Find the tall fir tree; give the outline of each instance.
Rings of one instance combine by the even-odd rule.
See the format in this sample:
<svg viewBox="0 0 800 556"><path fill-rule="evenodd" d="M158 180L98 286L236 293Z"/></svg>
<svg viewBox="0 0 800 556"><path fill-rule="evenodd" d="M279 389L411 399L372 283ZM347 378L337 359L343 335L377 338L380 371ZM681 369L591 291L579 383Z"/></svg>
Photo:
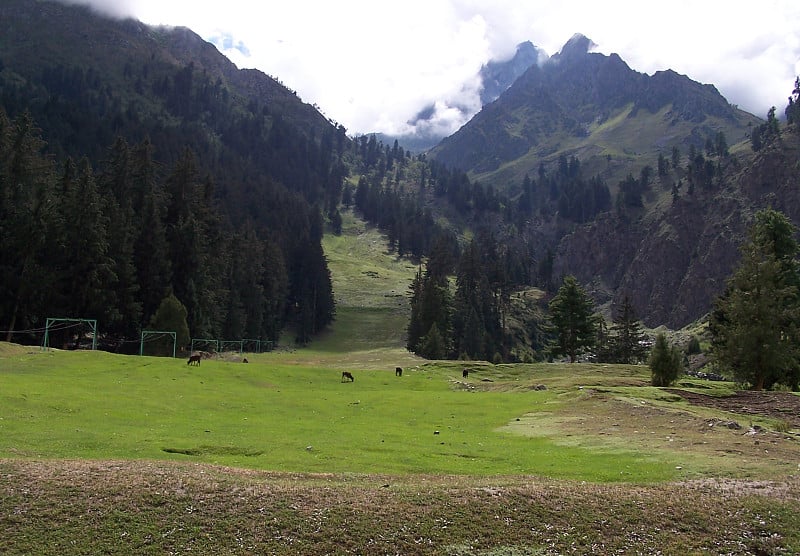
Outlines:
<svg viewBox="0 0 800 556"><path fill-rule="evenodd" d="M119 336L126 337L136 337L142 318L142 304L139 297L140 291L134 258L135 252L135 243L138 232L136 228L137 222L133 201L132 171L131 150L127 143L119 137L109 151L105 170L99 178L101 193L104 199L105 211L108 216L108 251L112 261L112 271L116 277L116 294L118 319L114 323L106 323L106 329Z"/></svg>
<svg viewBox="0 0 800 556"><path fill-rule="evenodd" d="M647 355L647 349L645 343L646 337L642 329L641 323L636 316L630 297L625 293L621 303L617 308L613 321L610 338L612 358L614 362L629 364L636 364L644 360Z"/></svg>
<svg viewBox="0 0 800 556"><path fill-rule="evenodd" d="M453 338L458 356L467 356L473 359L487 359L487 342L489 341L486 320L491 317L491 308L487 303L491 297L490 286L484 268L484 262L481 257L477 243L473 240L464 250L460 258L456 274L456 286L453 303Z"/></svg>
<svg viewBox="0 0 800 556"><path fill-rule="evenodd" d="M63 243L63 265L62 296L64 309L70 317L99 319L109 324L119 320L116 301L117 278L113 271L113 262L109 255L108 228L109 223L108 216L96 185L93 170L87 158L83 158L75 170L69 160L65 166L65 177L62 181L63 198L61 208L64 215L62 221L64 226L61 236Z"/></svg>
<svg viewBox="0 0 800 556"><path fill-rule="evenodd" d="M42 153L44 143L29 113L22 113L12 122L0 117L0 197L0 230L2 237L0 245L0 320L7 331L6 340L11 341L14 331L19 327L28 328L40 323L49 308L50 286L56 279L44 256L49 238L47 232L55 228L56 212L52 163Z"/></svg>
<svg viewBox="0 0 800 556"><path fill-rule="evenodd" d="M157 168L153 158L153 148L149 140L144 140L133 149L132 174L132 183L135 199L134 208L137 214L137 232L134 244L134 262L137 273L137 282L140 287L140 299L142 306L142 326L150 321L163 299L171 291L172 267L164 222L166 211L166 195L157 175Z"/></svg>
<svg viewBox="0 0 800 556"><path fill-rule="evenodd" d="M409 333L408 346L410 350L424 357L433 355L425 348L430 346L430 333L435 324L436 335L442 340L440 345L437 339L436 346L443 346L444 354L436 353L437 358L445 357L450 352L452 341L452 296L449 285L448 271L452 266L451 253L441 242L438 248L434 249L426 263L424 274L418 273L411 287L411 318L408 329Z"/></svg>
<svg viewBox="0 0 800 556"><path fill-rule="evenodd" d="M800 361L800 301L798 286L799 280L797 258L798 247L795 238L795 228L783 214L770 209L757 212L755 224L751 229L749 241L743 245L741 263L729 280L726 292L716 300L709 324L712 340L712 354L716 364L724 372L731 372L736 380L758 390L771 388L775 383L783 383L797 390Z"/></svg>
<svg viewBox="0 0 800 556"><path fill-rule="evenodd" d="M596 329L597 325L592 302L585 290L581 287L574 276L568 275L564 279L560 288L549 304L549 317L555 338L550 347L551 354L555 356L568 356L571 363L575 362L581 353L594 347L596 340Z"/></svg>

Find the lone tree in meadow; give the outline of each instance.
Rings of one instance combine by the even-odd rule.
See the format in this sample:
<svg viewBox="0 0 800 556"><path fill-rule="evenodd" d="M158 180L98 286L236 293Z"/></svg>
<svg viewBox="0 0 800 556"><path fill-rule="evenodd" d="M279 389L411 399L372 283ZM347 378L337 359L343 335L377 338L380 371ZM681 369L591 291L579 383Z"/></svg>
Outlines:
<svg viewBox="0 0 800 556"><path fill-rule="evenodd" d="M730 371L737 381L748 384L755 390L770 389L775 383L782 383L797 391L800 374L800 274L797 261L798 245L795 239L796 229L784 214L770 209L758 212L748 242L743 246L741 264L729 280L726 292L717 299L710 320L712 357L721 369Z"/></svg>
<svg viewBox="0 0 800 556"><path fill-rule="evenodd" d="M555 356L568 356L571 363L575 362L582 351L594 347L596 340L597 319L594 313L592 301L586 292L580 286L574 276L565 276L561 287L549 304L550 320L555 339L550 348L551 354Z"/></svg>
<svg viewBox="0 0 800 556"><path fill-rule="evenodd" d="M653 386L662 387L671 385L678 377L682 369L681 356L679 351L676 347L669 345L664 334L658 334L653 348L650 355L649 365L651 372L651 382Z"/></svg>

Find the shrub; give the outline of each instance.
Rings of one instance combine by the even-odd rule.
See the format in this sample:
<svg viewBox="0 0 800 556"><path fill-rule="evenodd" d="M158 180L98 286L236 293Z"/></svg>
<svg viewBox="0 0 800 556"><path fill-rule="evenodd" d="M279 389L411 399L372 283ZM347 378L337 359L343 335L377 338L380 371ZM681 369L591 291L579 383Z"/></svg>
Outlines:
<svg viewBox="0 0 800 556"><path fill-rule="evenodd" d="M688 355L693 355L701 353L701 349L699 339L693 335L690 339L686 350Z"/></svg>
<svg viewBox="0 0 800 556"><path fill-rule="evenodd" d="M651 352L649 364L651 372L651 381L652 385L661 387L668 386L674 382L678 377L682 368L682 364L679 351L673 346L669 345L664 334L658 334L653 348Z"/></svg>

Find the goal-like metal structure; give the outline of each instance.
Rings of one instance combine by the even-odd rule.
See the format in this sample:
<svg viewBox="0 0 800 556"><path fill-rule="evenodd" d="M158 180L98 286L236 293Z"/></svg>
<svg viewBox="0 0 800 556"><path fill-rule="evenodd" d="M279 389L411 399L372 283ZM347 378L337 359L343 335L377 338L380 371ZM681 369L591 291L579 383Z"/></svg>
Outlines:
<svg viewBox="0 0 800 556"><path fill-rule="evenodd" d="M195 352L196 347L204 347L209 348L213 347L213 352L219 352L219 340L213 339L195 338L191 338L191 353Z"/></svg>
<svg viewBox="0 0 800 556"><path fill-rule="evenodd" d="M243 350L244 340L220 340L219 344L220 352L231 351L238 351L241 356Z"/></svg>
<svg viewBox="0 0 800 556"><path fill-rule="evenodd" d="M49 349L50 332L56 323L69 323L72 325L88 324L92 333L92 350L96 350L97 346L97 319L63 318L46 318L46 324L42 347L45 350Z"/></svg>
<svg viewBox="0 0 800 556"><path fill-rule="evenodd" d="M263 351L272 351L272 341L266 340L246 338L242 340L242 351L257 353L261 353Z"/></svg>
<svg viewBox="0 0 800 556"><path fill-rule="evenodd" d="M176 356L176 346L177 342L176 339L177 335L175 331L144 330L142 330L141 334L139 355L142 356L144 351L145 338L155 336L160 337L167 336L171 336L173 341L172 353L172 357L175 358Z"/></svg>

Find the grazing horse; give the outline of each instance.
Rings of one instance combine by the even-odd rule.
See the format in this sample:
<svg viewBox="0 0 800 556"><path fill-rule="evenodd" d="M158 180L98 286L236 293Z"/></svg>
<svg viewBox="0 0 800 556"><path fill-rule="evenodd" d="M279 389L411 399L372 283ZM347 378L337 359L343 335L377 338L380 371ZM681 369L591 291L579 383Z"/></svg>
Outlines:
<svg viewBox="0 0 800 556"><path fill-rule="evenodd" d="M462 377L464 378L468 378L469 373L469 369L466 369L466 368L462 370Z"/></svg>
<svg viewBox="0 0 800 556"><path fill-rule="evenodd" d="M401 377L402 375L403 369L400 367L396 367L396 376Z"/></svg>
<svg viewBox="0 0 800 556"><path fill-rule="evenodd" d="M354 382L354 378L352 374L348 371L344 371L343 373L342 371L342 378L341 382L345 382L347 380L351 381L349 382Z"/></svg>
<svg viewBox="0 0 800 556"><path fill-rule="evenodd" d="M191 355L187 361L187 365L194 365L200 366L201 356L200 354L193 354L195 355Z"/></svg>

